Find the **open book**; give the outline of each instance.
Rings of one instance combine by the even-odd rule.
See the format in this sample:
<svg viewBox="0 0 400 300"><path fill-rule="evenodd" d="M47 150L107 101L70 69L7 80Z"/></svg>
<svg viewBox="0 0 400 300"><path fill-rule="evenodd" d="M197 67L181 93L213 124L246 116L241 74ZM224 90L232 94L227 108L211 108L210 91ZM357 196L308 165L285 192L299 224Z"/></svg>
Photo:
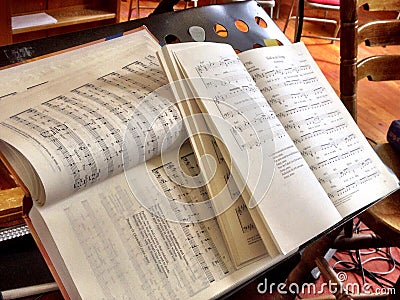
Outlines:
<svg viewBox="0 0 400 300"><path fill-rule="evenodd" d="M398 187L398 182L380 161L302 43L284 46L254 49L237 55L230 45L211 43L185 43L165 46L159 54L170 80L184 80L180 86L186 94L178 90L177 95L184 99L187 94L196 100L194 105L205 117L205 122L209 132L204 138L211 135L223 142L220 148L226 161L230 162L232 175L236 183L244 187L242 195L270 254L275 253L286 253L341 220L348 217L386 195ZM192 143L196 149L196 139L192 139Z"/></svg>
<svg viewBox="0 0 400 300"><path fill-rule="evenodd" d="M398 182L374 154L302 45L256 49L237 55L229 45L203 43L160 47L145 29L132 34L12 68L0 71L0 150L27 187L34 203L26 219L65 297L73 299L107 299L210 298L222 295L282 260L286 255L355 212L378 200L398 187ZM189 79L168 86L168 80Z"/></svg>

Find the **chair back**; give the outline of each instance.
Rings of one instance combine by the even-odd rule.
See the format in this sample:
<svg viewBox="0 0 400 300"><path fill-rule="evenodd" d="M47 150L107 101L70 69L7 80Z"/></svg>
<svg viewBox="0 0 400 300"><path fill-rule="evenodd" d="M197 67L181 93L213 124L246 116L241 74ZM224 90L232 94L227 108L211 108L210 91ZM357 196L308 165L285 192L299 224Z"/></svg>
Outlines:
<svg viewBox="0 0 400 300"><path fill-rule="evenodd" d="M358 23L358 12L361 7L368 11L392 11L397 13L400 9L400 0L341 0L340 14L341 22L341 33L340 54L341 58L340 65L340 95L341 99L355 120L357 115L357 81L366 78L372 81L395 80L400 79L400 55L378 55L366 57L361 60L358 59L358 47L362 42L367 46L379 46L400 45L400 20L395 18L394 19L379 21L371 21L360 26Z"/></svg>

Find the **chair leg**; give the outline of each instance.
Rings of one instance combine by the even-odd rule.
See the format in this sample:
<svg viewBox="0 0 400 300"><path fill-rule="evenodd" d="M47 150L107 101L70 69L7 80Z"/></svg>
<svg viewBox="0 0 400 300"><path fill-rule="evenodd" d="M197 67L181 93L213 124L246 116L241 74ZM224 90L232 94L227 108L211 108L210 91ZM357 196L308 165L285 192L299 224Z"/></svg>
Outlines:
<svg viewBox="0 0 400 300"><path fill-rule="evenodd" d="M295 25L294 42L299 42L302 36L303 21L315 21L327 23L335 24L335 32L333 37L327 36L320 36L304 35L304 37L316 38L325 39L331 40L332 44L335 40L339 40L338 35L340 28L340 23L335 20L327 19L328 10L325 10L325 19L312 17L308 17L304 16L304 12L305 8L304 9L305 1L303 0L293 0L291 6L283 31L285 33L288 26L290 20L295 19L296 24ZM296 16L293 16L293 13L295 2L297 3Z"/></svg>
<svg viewBox="0 0 400 300"><path fill-rule="evenodd" d="M339 31L341 27L340 28L340 23L339 21L336 25L334 33L334 37L337 38L339 38L338 33L339 35ZM332 42L333 44L335 40L332 40Z"/></svg>
<svg viewBox="0 0 400 300"><path fill-rule="evenodd" d="M136 1L135 3L135 7L132 7L132 2L133 0L129 0L129 11L128 20L129 22L132 18L132 14L135 9L137 13L137 17L138 19L140 15L139 14L139 0L135 0Z"/></svg>
<svg viewBox="0 0 400 300"><path fill-rule="evenodd" d="M281 0L276 0L276 19L279 19L279 15L280 11Z"/></svg>
<svg viewBox="0 0 400 300"><path fill-rule="evenodd" d="M284 34L286 30L290 21L292 18L293 11L295 3L296 0L292 0L292 2L288 16L286 20L285 25L283 30Z"/></svg>
<svg viewBox="0 0 400 300"><path fill-rule="evenodd" d="M128 3L128 21L132 20L131 19L132 11L132 0L129 0Z"/></svg>
<svg viewBox="0 0 400 300"><path fill-rule="evenodd" d="M298 42L300 41L303 24L304 16L304 0L293 0L291 6L289 14L284 27L283 32L285 33L286 30L290 21L290 20L295 19L295 25L294 42ZM296 14L296 16L293 16L293 11L295 3L296 2L297 3Z"/></svg>

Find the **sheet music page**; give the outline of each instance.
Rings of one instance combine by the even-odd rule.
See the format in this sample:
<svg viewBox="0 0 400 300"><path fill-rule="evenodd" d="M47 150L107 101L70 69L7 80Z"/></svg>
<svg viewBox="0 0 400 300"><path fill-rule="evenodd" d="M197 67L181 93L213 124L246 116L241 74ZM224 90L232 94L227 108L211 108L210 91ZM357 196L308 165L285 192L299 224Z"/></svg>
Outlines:
<svg viewBox="0 0 400 300"><path fill-rule="evenodd" d="M272 239L268 244L268 252L265 246L258 231L254 221L232 177L226 162L214 138L210 135L204 133L208 132L204 118L199 115L201 112L195 101L189 101L181 104L187 109L191 109L189 114L196 116L194 124L196 127L195 132L188 133L194 153L199 164L199 168L208 192L217 219L231 255L232 260L236 267L240 268L252 261L266 255L275 256L278 252ZM189 116L187 111L184 116Z"/></svg>
<svg viewBox="0 0 400 300"><path fill-rule="evenodd" d="M234 265L239 268L253 260L258 259L262 256L269 255L273 256L279 253L272 239L268 244L268 252L256 227L255 223L231 175L226 162L214 138L210 134L201 111L189 89L182 73L177 71L176 63L173 58L173 54L168 52L168 48L163 48L161 53L158 52L158 56L167 75L168 79L171 83L171 88L174 92L177 100L176 104L183 116L184 126L196 157L202 177L207 188L217 219L224 237ZM189 43L181 43L178 48L185 48L193 46ZM168 66L174 65L173 69Z"/></svg>
<svg viewBox="0 0 400 300"><path fill-rule="evenodd" d="M223 154L233 165L232 173L238 183L245 184L252 198L249 204L261 214L265 223L281 252L286 254L337 222L340 217L300 154L249 75L232 48L226 44L208 44L194 45L188 50L174 50L174 45L168 45L179 63L180 67L192 83L198 95L207 95L211 91L216 93L202 99L201 104L208 114L216 117L208 124L218 140L223 141L227 150ZM299 185L308 187L300 194ZM290 220L282 227L282 218ZM271 169L275 169L271 180ZM299 226L303 227L301 231L297 230Z"/></svg>
<svg viewBox="0 0 400 300"><path fill-rule="evenodd" d="M381 162L374 152L307 50L304 44L300 43L281 47L275 47L256 49L239 54L240 58L286 130L305 159L341 215L345 216L384 196L397 187L397 182Z"/></svg>
<svg viewBox="0 0 400 300"><path fill-rule="evenodd" d="M139 29L124 36L116 39L111 39L101 40L86 44L41 58L38 58L32 61L1 69L0 76L0 102L4 108L0 112L0 118L1 120L18 111L11 103L15 106L28 108L34 105L40 104L40 100L32 99L25 101L22 100L16 104L13 97L17 94L51 85L56 81L63 81L64 85L68 85L70 80L65 77L85 69L86 75L108 69L111 63L117 66L120 64L116 53L113 53L118 49L122 56L131 55L131 47L135 47L138 45L147 44L151 47L158 48L158 45L147 29ZM73 84L69 87L73 88Z"/></svg>
<svg viewBox="0 0 400 300"><path fill-rule="evenodd" d="M63 260L54 258L55 265L59 267L65 264L79 294L82 299L186 299L190 297L201 299L213 297L229 288L231 288L271 265L272 259L265 259L236 272L231 261L215 218L199 222L182 222L170 221L167 217L170 213L182 221L192 219L197 213L195 209L179 210L180 202L198 202L208 198L205 188L183 189L173 181L179 174L180 167L175 164L176 150L135 167L122 174L111 177L97 187L91 187L68 198L64 201L37 208L51 233ZM168 195L168 205L164 206L159 200L153 197L151 205L144 205L132 183L138 183L141 189L148 189L147 198L151 198L156 195L153 191L157 189ZM185 171L198 169L191 148L186 145L180 153L179 158ZM78 294L73 294L74 287L69 287L72 299L78 299ZM153 183L158 184L156 189Z"/></svg>
<svg viewBox="0 0 400 300"><path fill-rule="evenodd" d="M67 70L70 66L73 72L63 72L62 78L54 73L49 77L52 81L24 92L17 92L10 95L6 106L7 116L0 124L0 138L20 151L32 164L42 181L46 192L46 198L55 201L63 198L73 192L79 191L122 171L130 166L136 165L159 153L163 145L173 144L180 136L181 130L179 124L180 114L167 99L155 94L151 97L146 96L168 82L155 55L158 45L145 38L137 38L137 33L81 49L79 58L71 51L73 63L65 56ZM56 59L54 69L63 69L62 61ZM46 200L31 196L41 204ZM93 55L92 51L99 53L98 59ZM93 59L86 64L86 58Z"/></svg>

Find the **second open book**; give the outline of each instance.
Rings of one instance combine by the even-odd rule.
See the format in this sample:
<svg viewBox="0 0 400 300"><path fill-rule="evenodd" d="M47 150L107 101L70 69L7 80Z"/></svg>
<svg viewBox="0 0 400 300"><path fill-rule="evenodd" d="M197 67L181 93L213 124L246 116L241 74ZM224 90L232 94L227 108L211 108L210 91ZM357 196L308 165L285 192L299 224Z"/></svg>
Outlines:
<svg viewBox="0 0 400 300"><path fill-rule="evenodd" d="M0 115L0 150L27 186L35 203L27 218L32 232L37 232L38 242L65 297L93 299L174 298L211 298L225 293L281 260L291 252L352 214L387 195L398 187L398 182L376 156L302 44L256 49L237 55L229 45L204 43L169 45L161 49L145 30L6 70L0 72L0 96L3 106Z"/></svg>
<svg viewBox="0 0 400 300"><path fill-rule="evenodd" d="M187 80L179 86L197 100L188 105L194 107L192 113L203 113L204 125L210 134L202 134L202 140L215 136L225 160L229 162L235 182L243 186L243 196L258 230L264 241L269 253L287 253L347 217L386 195L397 187L397 182L376 155L302 43L284 46L254 49L237 55L230 45L210 43L165 45L160 55L170 80ZM192 138L192 145L196 148L200 139ZM188 94L180 92L181 100Z"/></svg>

